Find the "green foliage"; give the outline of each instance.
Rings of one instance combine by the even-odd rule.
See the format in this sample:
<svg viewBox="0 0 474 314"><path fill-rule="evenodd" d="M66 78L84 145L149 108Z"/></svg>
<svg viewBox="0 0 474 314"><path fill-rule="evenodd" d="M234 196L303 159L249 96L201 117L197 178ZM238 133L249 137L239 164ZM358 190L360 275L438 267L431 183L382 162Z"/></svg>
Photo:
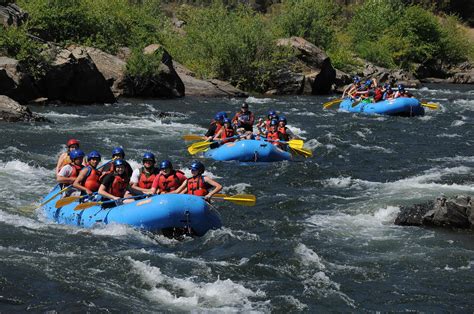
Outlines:
<svg viewBox="0 0 474 314"><path fill-rule="evenodd" d="M46 40L64 44L74 43L94 46L109 52L114 52L118 47L123 46L135 47L152 43L159 41L163 26L163 18L158 1L144 0L135 4L131 1L123 0L39 0L19 0L19 5L30 13L31 17L28 24L29 31Z"/></svg>
<svg viewBox="0 0 474 314"><path fill-rule="evenodd" d="M42 65L47 65L49 61L42 53L43 45L31 39L27 34L24 28L5 28L0 27L0 54L4 54L19 61L21 66L23 66L32 76L37 78L42 75L41 69L43 69Z"/></svg>
<svg viewBox="0 0 474 314"><path fill-rule="evenodd" d="M343 32L338 32L335 37L327 51L328 55L331 59L332 65L336 68L346 72L351 72L358 68L360 65L355 58L355 55L352 48L353 47L351 37L347 33Z"/></svg>
<svg viewBox="0 0 474 314"><path fill-rule="evenodd" d="M302 37L322 48L328 48L335 35L337 21L341 10L339 6L332 0L285 0L282 5L280 14L275 19L276 29L277 35L284 37L297 36Z"/></svg>
<svg viewBox="0 0 474 314"><path fill-rule="evenodd" d="M143 54L142 49L134 49L127 63L126 68L126 74L133 76L145 76L152 77L156 73L157 73L159 68L161 64L161 57L162 53L157 52L153 54Z"/></svg>
<svg viewBox="0 0 474 314"><path fill-rule="evenodd" d="M182 37L170 36L166 41L166 45L169 49L171 54L179 61L185 64L201 77L218 78L229 81L238 87L259 91L264 90L272 71L287 58L288 52L282 48L277 47L263 17L244 6L239 6L234 10L228 10L221 4L215 2L212 6L203 8L188 8L181 13L187 22L185 29L186 35Z"/></svg>
<svg viewBox="0 0 474 314"><path fill-rule="evenodd" d="M451 63L457 63L469 60L474 61L474 43L468 40L464 30L460 28L460 26L458 18L454 16L447 16L441 23L440 50L439 57Z"/></svg>

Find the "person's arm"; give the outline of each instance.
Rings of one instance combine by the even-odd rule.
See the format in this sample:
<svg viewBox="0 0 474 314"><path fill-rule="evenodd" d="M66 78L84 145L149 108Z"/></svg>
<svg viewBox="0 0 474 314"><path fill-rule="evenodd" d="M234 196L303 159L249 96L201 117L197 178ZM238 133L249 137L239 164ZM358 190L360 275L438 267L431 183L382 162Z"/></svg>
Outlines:
<svg viewBox="0 0 474 314"><path fill-rule="evenodd" d="M207 137L207 140L212 140L212 139L215 134L216 129L217 127L216 123L212 123L214 124L211 124L204 136Z"/></svg>
<svg viewBox="0 0 474 314"><path fill-rule="evenodd" d="M72 173L72 167L69 165L65 165L60 171L57 175L56 178L58 183L63 184L72 185L75 179L76 178L71 178L70 176Z"/></svg>
<svg viewBox="0 0 474 314"><path fill-rule="evenodd" d="M232 122L233 124L237 124L239 121L238 122L240 114L241 113L237 112L232 119Z"/></svg>
<svg viewBox="0 0 474 314"><path fill-rule="evenodd" d="M89 168L83 168L80 172L78 176L73 183L73 187L77 189L78 190L84 191L85 193L89 195L93 194L93 192L82 185L79 183L83 182L86 177L88 172L89 172Z"/></svg>
<svg viewBox="0 0 474 314"><path fill-rule="evenodd" d="M67 154L68 153L62 153L59 158L56 166L56 173L57 175L60 171L65 158L66 158Z"/></svg>
<svg viewBox="0 0 474 314"><path fill-rule="evenodd" d="M215 194L221 191L222 189L222 185L212 179L208 177L203 177L204 182L214 187L214 189L207 194L204 198L207 200L208 200Z"/></svg>
<svg viewBox="0 0 474 314"><path fill-rule="evenodd" d="M174 191L172 191L176 194L186 194L187 192L187 179L184 181L183 182L179 188Z"/></svg>
<svg viewBox="0 0 474 314"><path fill-rule="evenodd" d="M219 131L213 138L213 140L218 140L222 137L222 133L223 133L225 129L224 125Z"/></svg>
<svg viewBox="0 0 474 314"><path fill-rule="evenodd" d="M115 196L111 194L106 191L110 186L113 182L114 178L114 175L110 174L106 176L103 181L99 188L98 193L99 194L107 198L113 200L117 200L121 198Z"/></svg>
<svg viewBox="0 0 474 314"><path fill-rule="evenodd" d="M249 118L249 120L247 124L251 126L253 126L255 119L255 117L253 113L250 113Z"/></svg>
<svg viewBox="0 0 474 314"><path fill-rule="evenodd" d="M161 177L161 173L157 175L156 175L154 180L152 184L152 189L151 187L149 195L150 194L154 195L155 194L160 194L161 192L158 187L160 178Z"/></svg>

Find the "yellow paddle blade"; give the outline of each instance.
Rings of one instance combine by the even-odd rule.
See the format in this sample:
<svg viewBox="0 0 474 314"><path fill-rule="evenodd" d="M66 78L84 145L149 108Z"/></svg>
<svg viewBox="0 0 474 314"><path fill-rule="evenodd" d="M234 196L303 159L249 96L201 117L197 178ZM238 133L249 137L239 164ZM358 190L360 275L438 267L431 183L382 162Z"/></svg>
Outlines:
<svg viewBox="0 0 474 314"><path fill-rule="evenodd" d="M204 136L189 134L188 135L184 135L183 138L186 142L187 141L204 140L205 138Z"/></svg>
<svg viewBox="0 0 474 314"><path fill-rule="evenodd" d="M293 154L300 155L306 158L314 156L311 150L304 148L290 147L290 149Z"/></svg>
<svg viewBox="0 0 474 314"><path fill-rule="evenodd" d="M88 203L84 203L77 205L74 209L75 211L79 210L83 210L97 205L100 205L104 202L86 202Z"/></svg>
<svg viewBox="0 0 474 314"><path fill-rule="evenodd" d="M299 139L293 139L289 141L288 144L290 147L303 148L304 144L303 140Z"/></svg>
<svg viewBox="0 0 474 314"><path fill-rule="evenodd" d="M239 205L244 206L255 206L256 202L256 196L251 194L240 194L231 196L224 194L215 194L214 196L213 194L213 198L232 202Z"/></svg>
<svg viewBox="0 0 474 314"><path fill-rule="evenodd" d="M209 147L209 146L213 144L213 142L201 141L203 142L198 142L193 144L188 147L188 152L192 155L197 154L197 153L206 151Z"/></svg>
<svg viewBox="0 0 474 314"><path fill-rule="evenodd" d="M64 188L52 196L47 200L40 204L40 206L44 206L45 205L55 198L60 194L64 192L72 186L68 186Z"/></svg>
<svg viewBox="0 0 474 314"><path fill-rule="evenodd" d="M71 197L66 197L61 199L56 202L55 207L55 208L59 208L69 204L81 198L83 196L69 196Z"/></svg>
<svg viewBox="0 0 474 314"><path fill-rule="evenodd" d="M434 103L421 103L421 105L430 109L436 110L439 109L439 105Z"/></svg>
<svg viewBox="0 0 474 314"><path fill-rule="evenodd" d="M326 109L330 107L343 101L343 99L337 99L330 101L323 104L323 109Z"/></svg>

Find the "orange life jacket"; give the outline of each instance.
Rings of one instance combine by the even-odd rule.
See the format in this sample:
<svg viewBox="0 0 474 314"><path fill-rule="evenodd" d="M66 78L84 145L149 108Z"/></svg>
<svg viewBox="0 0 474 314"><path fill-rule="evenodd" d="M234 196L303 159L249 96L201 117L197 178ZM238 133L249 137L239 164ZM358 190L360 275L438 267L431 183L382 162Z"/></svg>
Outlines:
<svg viewBox="0 0 474 314"><path fill-rule="evenodd" d="M117 175L115 175L114 178L114 180L112 184L107 192L117 197L123 197L126 191L126 190L128 183L128 182L124 180L121 176Z"/></svg>
<svg viewBox="0 0 474 314"><path fill-rule="evenodd" d="M143 167L141 168L140 169L140 174L138 184L139 187L145 189L150 189L156 176L159 172L160 171L156 168L154 168L152 173L151 174L147 174L145 171L144 167Z"/></svg>
<svg viewBox="0 0 474 314"><path fill-rule="evenodd" d="M268 131L267 134L267 139L271 141L273 145L280 146L280 148L283 144L278 141L283 140L281 139L281 135L279 131L271 132L273 131Z"/></svg>
<svg viewBox="0 0 474 314"><path fill-rule="evenodd" d="M100 183L99 179L101 175L101 171L91 167L92 166L87 166L88 170L88 173L85 178L81 184L82 185L91 191L94 192L98 191L99 187L100 187Z"/></svg>
<svg viewBox="0 0 474 314"><path fill-rule="evenodd" d="M167 176L160 174L158 175L156 181L157 179L157 187L161 190L159 191L170 192L176 190L182 183L185 180L184 173L180 171L173 171ZM178 177L178 173L182 175Z"/></svg>
<svg viewBox="0 0 474 314"><path fill-rule="evenodd" d="M382 100L383 96L382 89L379 87L375 89L374 101L377 102Z"/></svg>
<svg viewBox="0 0 474 314"><path fill-rule="evenodd" d="M71 176L70 174L69 178L77 178L78 175L81 170L82 170L83 166L83 165L78 166L71 162L69 165L71 165L72 169Z"/></svg>
<svg viewBox="0 0 474 314"><path fill-rule="evenodd" d="M229 139L229 138L234 136L235 133L233 128L225 128L221 135L222 142L223 144L228 142L232 142L235 141L235 138L233 138Z"/></svg>
<svg viewBox="0 0 474 314"><path fill-rule="evenodd" d="M208 190L205 182L203 176L197 176L195 177L189 178L187 182L187 193L190 194L200 196L204 196L208 194Z"/></svg>

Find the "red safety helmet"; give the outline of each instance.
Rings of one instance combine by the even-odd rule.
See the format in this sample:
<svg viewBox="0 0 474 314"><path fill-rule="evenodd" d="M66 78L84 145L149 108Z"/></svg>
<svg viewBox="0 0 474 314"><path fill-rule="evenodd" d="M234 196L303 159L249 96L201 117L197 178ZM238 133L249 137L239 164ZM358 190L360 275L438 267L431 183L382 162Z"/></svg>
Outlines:
<svg viewBox="0 0 474 314"><path fill-rule="evenodd" d="M70 147L72 145L78 145L78 147L80 143L79 140L75 139L71 139L67 142L67 146Z"/></svg>

